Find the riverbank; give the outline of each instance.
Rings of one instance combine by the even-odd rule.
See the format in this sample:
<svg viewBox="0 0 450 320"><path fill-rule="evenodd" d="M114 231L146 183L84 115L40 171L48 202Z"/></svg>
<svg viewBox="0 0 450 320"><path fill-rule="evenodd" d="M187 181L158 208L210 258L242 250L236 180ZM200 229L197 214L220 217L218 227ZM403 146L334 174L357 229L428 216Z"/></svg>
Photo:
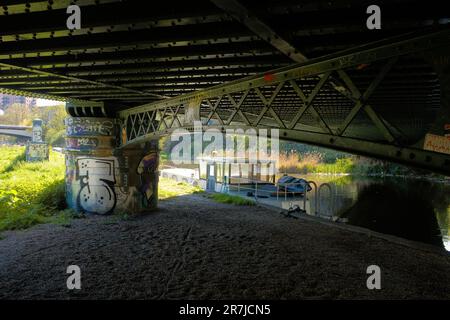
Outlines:
<svg viewBox="0 0 450 320"><path fill-rule="evenodd" d="M161 201L159 211L125 220L114 217L91 217L73 220L69 226L40 225L26 231L8 231L0 244L0 299L52 299L56 298L111 299L339 299L450 299L450 255L444 252L423 250L366 234L340 228L308 219L288 219L271 210L256 206L242 207L214 202L203 195L186 195ZM66 267L72 264L80 265L82 275L82 290L69 292L66 287ZM373 263L381 267L382 290L368 290L366 268Z"/></svg>

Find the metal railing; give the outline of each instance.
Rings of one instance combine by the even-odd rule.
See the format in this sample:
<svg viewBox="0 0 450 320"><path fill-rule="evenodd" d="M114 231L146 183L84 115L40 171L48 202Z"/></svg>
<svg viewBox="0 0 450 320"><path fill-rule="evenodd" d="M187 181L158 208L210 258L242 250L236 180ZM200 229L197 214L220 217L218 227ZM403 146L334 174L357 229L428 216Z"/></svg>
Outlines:
<svg viewBox="0 0 450 320"><path fill-rule="evenodd" d="M317 211L316 215L319 215L321 211L320 205L322 202L322 198L323 192L322 192L325 187L329 190L329 198L328 196L329 202L329 209L332 215L334 212L334 199L335 195L333 191L333 189L331 185L327 183L322 183L324 184L321 184L318 190L318 197L316 202L317 206Z"/></svg>

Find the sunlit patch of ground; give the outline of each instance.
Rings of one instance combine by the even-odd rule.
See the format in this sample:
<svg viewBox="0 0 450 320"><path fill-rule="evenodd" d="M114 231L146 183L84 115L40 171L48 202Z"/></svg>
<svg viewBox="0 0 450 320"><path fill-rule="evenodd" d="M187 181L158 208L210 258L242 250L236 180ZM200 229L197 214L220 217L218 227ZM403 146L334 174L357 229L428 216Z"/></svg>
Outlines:
<svg viewBox="0 0 450 320"><path fill-rule="evenodd" d="M191 185L187 183L183 182L178 182L174 180L167 178L160 177L159 181L158 190L158 196L159 200L162 200L177 196L192 194L198 193L202 193L204 191L200 187Z"/></svg>

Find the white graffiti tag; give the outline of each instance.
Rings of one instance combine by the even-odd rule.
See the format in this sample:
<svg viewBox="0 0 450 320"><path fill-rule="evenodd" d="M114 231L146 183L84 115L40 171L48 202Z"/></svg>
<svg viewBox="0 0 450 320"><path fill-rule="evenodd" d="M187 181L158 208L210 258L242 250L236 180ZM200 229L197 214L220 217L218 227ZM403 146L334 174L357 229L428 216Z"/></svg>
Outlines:
<svg viewBox="0 0 450 320"><path fill-rule="evenodd" d="M43 142L43 130L41 126L34 126L32 130L32 142Z"/></svg>
<svg viewBox="0 0 450 320"><path fill-rule="evenodd" d="M115 176L114 175L115 168L113 159L91 158L79 158L77 161L77 166L78 178L80 181L80 187L81 187L78 198L79 204L85 211L93 213L106 214L110 212L114 209L116 202L116 195L114 191Z"/></svg>
<svg viewBox="0 0 450 320"><path fill-rule="evenodd" d="M76 118L67 118L66 122L66 126L67 134L72 135L89 135L93 134L108 135L112 135L114 126L113 122L109 120L105 120Z"/></svg>

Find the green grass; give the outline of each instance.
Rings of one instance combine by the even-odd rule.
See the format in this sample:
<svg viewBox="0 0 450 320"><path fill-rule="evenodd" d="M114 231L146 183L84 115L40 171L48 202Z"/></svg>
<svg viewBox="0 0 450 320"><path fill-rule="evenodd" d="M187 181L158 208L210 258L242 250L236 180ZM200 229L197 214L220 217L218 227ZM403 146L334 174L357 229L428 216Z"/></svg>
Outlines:
<svg viewBox="0 0 450 320"><path fill-rule="evenodd" d="M51 223L66 224L72 213L64 210L66 210L64 178L65 171L64 156L58 153L50 152L50 161L36 162L31 163L25 162L25 147L0 147L0 231L11 230L25 229L40 223Z"/></svg>
<svg viewBox="0 0 450 320"><path fill-rule="evenodd" d="M64 176L65 172L64 156L60 153L50 152L50 161L29 163L25 161L25 147L0 147L0 231L26 229L37 224L46 223L52 223L67 226L72 218L77 217L76 213L71 210L66 209ZM178 182L161 177L159 185L159 199L165 199L177 196L204 192L201 188L192 186L183 182Z"/></svg>
<svg viewBox="0 0 450 320"><path fill-rule="evenodd" d="M186 195L191 194L203 194L204 190L199 187L193 186L187 183L183 182L178 182L174 180L167 178L160 178L159 183L159 187L158 191L159 199L162 200L178 196ZM209 198L217 202L222 203L232 204L242 206L250 206L255 205L254 201L237 196L226 194L215 193L207 196Z"/></svg>
<svg viewBox="0 0 450 320"><path fill-rule="evenodd" d="M256 203L252 200L248 199L238 196L226 194L219 193L215 193L208 196L216 202L230 204L241 206L252 206Z"/></svg>
<svg viewBox="0 0 450 320"><path fill-rule="evenodd" d="M16 165L22 161L25 161L25 147L12 146L10 147L0 147L0 174L6 172L12 171Z"/></svg>
<svg viewBox="0 0 450 320"><path fill-rule="evenodd" d="M159 181L158 196L159 200L162 200L178 196L193 194L203 193L204 191L199 187L193 186L187 183L183 182L177 182L171 179L161 177Z"/></svg>
<svg viewBox="0 0 450 320"><path fill-rule="evenodd" d="M364 157L350 156L324 161L322 155L318 153L313 156L308 155L301 158L296 155L284 156L280 157L280 172L284 172L294 174L348 174L364 176L379 175L377 176L388 175L416 175L422 173L417 169L412 169L408 167L393 163L385 162Z"/></svg>
<svg viewBox="0 0 450 320"><path fill-rule="evenodd" d="M32 226L43 223L52 223L64 226L69 226L72 219L77 217L76 213L68 209L65 199L65 185L64 181L65 169L64 157L61 153L50 152L50 160L48 161L30 163L25 161L25 147L0 147L0 231L26 229ZM163 200L178 196L203 193L202 189L183 182L178 182L165 178L161 178L159 184L159 199ZM212 199L218 202L239 205L254 205L254 202L240 197L223 194L213 194Z"/></svg>
<svg viewBox="0 0 450 320"><path fill-rule="evenodd" d="M336 159L334 163L319 163L315 166L310 167L312 168L307 168L307 172L316 173L350 173L354 171L355 165L353 159L349 158L339 158L341 159Z"/></svg>

